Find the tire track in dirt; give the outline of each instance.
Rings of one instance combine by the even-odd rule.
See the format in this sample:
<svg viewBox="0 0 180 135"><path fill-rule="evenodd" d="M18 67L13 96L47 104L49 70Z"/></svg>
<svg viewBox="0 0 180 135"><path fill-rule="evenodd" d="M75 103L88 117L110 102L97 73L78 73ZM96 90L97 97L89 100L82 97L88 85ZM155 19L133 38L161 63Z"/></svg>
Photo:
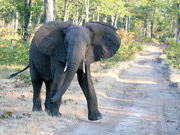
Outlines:
<svg viewBox="0 0 180 135"><path fill-rule="evenodd" d="M175 88L170 86L168 79L163 75L168 72L168 68L161 63L161 59L159 57L162 53L163 50L158 48L154 46L148 46L140 55L135 61L132 66L126 73L120 74L117 82L115 82L113 89L108 95L104 101L99 107L101 112L103 115L103 119L98 121L93 122L86 120L82 120L76 125L72 127L69 127L66 131L57 133L63 135L127 135L180 135L180 130L178 130L179 124L180 123L179 114L178 109L179 111L180 100L179 96L175 93Z"/></svg>

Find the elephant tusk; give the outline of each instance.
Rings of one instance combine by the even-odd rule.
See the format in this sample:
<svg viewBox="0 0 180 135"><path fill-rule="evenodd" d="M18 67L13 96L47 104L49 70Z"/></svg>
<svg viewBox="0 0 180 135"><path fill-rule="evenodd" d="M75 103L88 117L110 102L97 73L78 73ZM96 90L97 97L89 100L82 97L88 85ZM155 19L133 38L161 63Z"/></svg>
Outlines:
<svg viewBox="0 0 180 135"><path fill-rule="evenodd" d="M85 74L86 73L85 68L85 62L83 62L83 73Z"/></svg>
<svg viewBox="0 0 180 135"><path fill-rule="evenodd" d="M68 62L67 60L64 70L64 72L67 70Z"/></svg>

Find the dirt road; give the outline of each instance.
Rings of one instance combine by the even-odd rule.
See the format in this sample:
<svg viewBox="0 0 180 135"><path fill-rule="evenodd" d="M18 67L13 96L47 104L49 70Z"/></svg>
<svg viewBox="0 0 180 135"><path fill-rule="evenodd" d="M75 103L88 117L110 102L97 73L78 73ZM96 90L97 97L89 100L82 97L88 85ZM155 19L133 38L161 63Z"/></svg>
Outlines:
<svg viewBox="0 0 180 135"><path fill-rule="evenodd" d="M100 106L100 110L103 115L103 119L95 122L86 121L82 121L78 124L73 127L69 128L65 131L57 134L68 135L180 135L180 130L179 126L180 122L180 99L176 92L175 88L169 85L168 76L168 68L161 63L161 59L159 57L162 53L162 49L159 49L153 46L148 46L140 55L133 64L131 68L127 72L120 74L118 79L115 83L112 91L108 95L105 100Z"/></svg>
<svg viewBox="0 0 180 135"><path fill-rule="evenodd" d="M154 46L147 46L147 48L137 56L133 62L126 62L117 64L111 69L105 70L104 72L99 64L92 65L92 71L93 80L98 98L99 104L99 109L103 116L103 119L91 122L87 120L87 105L83 94L79 86L76 77L63 97L63 102L59 111L64 115L58 118L48 116L46 112L41 112L37 113L31 112L32 104L32 86L24 86L12 79L11 80L5 79L11 73L5 72L0 70L0 78L1 82L0 87L0 135L69 135L180 135L180 98L177 92L176 84L170 82L170 73L167 66L163 65L161 57L162 49ZM41 93L42 99L42 104L44 103L45 93L44 87ZM172 79L176 80L180 77L176 77L176 72ZM3 74L6 76L1 76Z"/></svg>

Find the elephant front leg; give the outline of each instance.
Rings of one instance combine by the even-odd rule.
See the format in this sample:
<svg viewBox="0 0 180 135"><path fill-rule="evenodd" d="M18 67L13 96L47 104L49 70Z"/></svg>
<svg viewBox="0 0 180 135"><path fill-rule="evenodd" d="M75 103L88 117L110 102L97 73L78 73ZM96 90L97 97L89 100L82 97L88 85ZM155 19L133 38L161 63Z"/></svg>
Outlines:
<svg viewBox="0 0 180 135"><path fill-rule="evenodd" d="M90 65L87 65L86 68L86 73L82 73L84 72L82 70L78 70L77 74L78 76L78 80L81 87L86 98L88 106L88 119L91 120L98 120L102 118L102 116L98 109L98 106L96 94L94 88L91 77L90 70Z"/></svg>
<svg viewBox="0 0 180 135"><path fill-rule="evenodd" d="M52 96L50 97L53 97L56 93L62 84L62 83L64 79L64 74L65 74L63 70L63 67L65 66L59 66L62 68L57 69L55 73L54 74L53 85L52 92ZM59 112L61 101L61 97L58 101L53 103L51 101L49 107L48 114L52 116L61 116L61 113Z"/></svg>
<svg viewBox="0 0 180 135"><path fill-rule="evenodd" d="M48 113L49 115L54 116L61 116L61 112L60 114L59 110L61 102L61 98L56 102L52 103L51 101L50 103ZM52 97L55 95L59 87L58 86L59 84L56 80L53 85L53 88Z"/></svg>

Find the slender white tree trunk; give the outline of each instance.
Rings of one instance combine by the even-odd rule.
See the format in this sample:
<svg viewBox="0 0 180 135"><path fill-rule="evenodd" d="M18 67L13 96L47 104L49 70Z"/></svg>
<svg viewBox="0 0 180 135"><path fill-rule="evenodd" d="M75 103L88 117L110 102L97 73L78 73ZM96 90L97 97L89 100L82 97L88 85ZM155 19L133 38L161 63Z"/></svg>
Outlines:
<svg viewBox="0 0 180 135"><path fill-rule="evenodd" d="M76 25L78 25L79 19L79 5L77 5L76 8Z"/></svg>
<svg viewBox="0 0 180 135"><path fill-rule="evenodd" d="M95 15L93 10L92 17L92 21L95 21Z"/></svg>
<svg viewBox="0 0 180 135"><path fill-rule="evenodd" d="M55 0L53 0L53 20L56 20L56 11L55 4L56 6Z"/></svg>
<svg viewBox="0 0 180 135"><path fill-rule="evenodd" d="M43 11L41 12L40 13L37 18L36 21L36 25L39 25L41 18L41 17L43 13ZM40 9L43 10L43 8Z"/></svg>
<svg viewBox="0 0 180 135"><path fill-rule="evenodd" d="M116 14L116 16L114 26L115 27L117 28L118 26L118 22L119 14Z"/></svg>
<svg viewBox="0 0 180 135"><path fill-rule="evenodd" d="M128 20L128 31L130 31L131 21L131 17L129 15Z"/></svg>
<svg viewBox="0 0 180 135"><path fill-rule="evenodd" d="M128 16L125 17L126 23L126 25L125 30L127 34L128 31Z"/></svg>
<svg viewBox="0 0 180 135"><path fill-rule="evenodd" d="M45 23L50 22L48 21L53 21L54 19L54 6L53 2L55 1L52 0L44 0L45 8Z"/></svg>
<svg viewBox="0 0 180 135"><path fill-rule="evenodd" d="M97 7L97 21L99 21L99 20L100 16L99 18L100 14L100 4L98 4Z"/></svg>
<svg viewBox="0 0 180 135"><path fill-rule="evenodd" d="M15 11L15 25L14 23L15 35L14 35L16 39L17 37L18 33L17 35L18 27L18 18L19 14L18 11Z"/></svg>
<svg viewBox="0 0 180 135"><path fill-rule="evenodd" d="M5 27L5 18L3 17L2 21L3 25L2 23L3 27Z"/></svg>
<svg viewBox="0 0 180 135"><path fill-rule="evenodd" d="M107 22L107 17L104 13L103 16L103 22Z"/></svg>
<svg viewBox="0 0 180 135"><path fill-rule="evenodd" d="M114 15L111 15L111 25L113 26L114 25L114 21L115 19Z"/></svg>
<svg viewBox="0 0 180 135"><path fill-rule="evenodd" d="M86 22L90 21L89 20L89 0L85 0L86 13Z"/></svg>
<svg viewBox="0 0 180 135"><path fill-rule="evenodd" d="M64 12L64 16L63 21L67 21L68 19L67 20L68 16L68 0L65 0Z"/></svg>

